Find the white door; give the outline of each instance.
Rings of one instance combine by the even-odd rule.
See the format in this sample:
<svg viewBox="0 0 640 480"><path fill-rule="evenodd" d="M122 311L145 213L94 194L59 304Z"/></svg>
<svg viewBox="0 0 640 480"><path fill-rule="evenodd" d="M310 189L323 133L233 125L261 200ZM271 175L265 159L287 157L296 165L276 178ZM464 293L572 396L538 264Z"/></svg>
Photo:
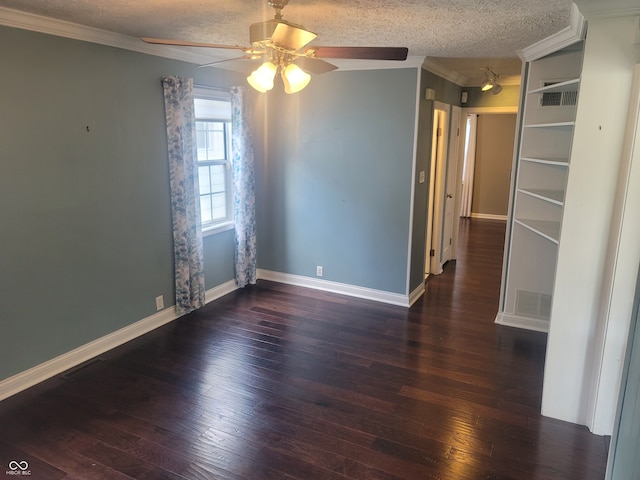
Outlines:
<svg viewBox="0 0 640 480"><path fill-rule="evenodd" d="M446 187L444 191L444 212L443 216L444 220L442 242L442 249L440 262L442 266L448 261L455 258L456 245L455 230L455 223L458 219L458 215L456 215L457 183L457 174L459 161L460 131L461 114L462 110L460 107L452 106L451 117L448 154L446 164Z"/></svg>
<svg viewBox="0 0 640 480"><path fill-rule="evenodd" d="M442 250L443 221L445 190L448 138L448 126L450 105L435 101L434 106L430 178L429 210L427 222L427 250L425 272L438 275L442 272L442 264L441 260Z"/></svg>

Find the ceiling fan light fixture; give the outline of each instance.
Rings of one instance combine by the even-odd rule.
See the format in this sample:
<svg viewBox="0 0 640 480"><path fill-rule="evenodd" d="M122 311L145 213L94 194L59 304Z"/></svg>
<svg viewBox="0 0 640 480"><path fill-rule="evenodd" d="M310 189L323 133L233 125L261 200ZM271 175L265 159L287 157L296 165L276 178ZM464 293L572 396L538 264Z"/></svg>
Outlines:
<svg viewBox="0 0 640 480"><path fill-rule="evenodd" d="M288 94L297 93L306 87L309 83L312 76L305 72L294 63L289 63L282 71L282 78L284 85L285 92Z"/></svg>
<svg viewBox="0 0 640 480"><path fill-rule="evenodd" d="M274 79L277 72L277 66L271 62L267 61L261 65L247 77L248 83L256 90L262 93L264 93L272 89L274 85Z"/></svg>
<svg viewBox="0 0 640 480"><path fill-rule="evenodd" d="M311 80L310 72L315 75L329 72L338 68L322 58L366 60L384 60L403 61L407 59L408 47L324 46L306 47L310 42L316 38L317 34L308 30L304 27L290 22L283 19L282 11L290 0L267 0L268 5L275 9L275 19L250 24L249 33L251 46L217 44L143 37L142 40L150 44L227 49L243 51L243 56L214 61L198 67L216 66L225 61L265 59L263 63L246 78L249 85L259 92L265 93L273 89L276 75L280 73L286 93L291 94L303 90Z"/></svg>

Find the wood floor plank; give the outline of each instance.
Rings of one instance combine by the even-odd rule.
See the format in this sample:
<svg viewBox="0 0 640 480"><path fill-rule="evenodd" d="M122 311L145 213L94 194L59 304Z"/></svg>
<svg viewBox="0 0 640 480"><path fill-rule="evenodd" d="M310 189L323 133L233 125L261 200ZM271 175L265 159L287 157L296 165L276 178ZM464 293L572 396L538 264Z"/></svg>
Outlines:
<svg viewBox="0 0 640 480"><path fill-rule="evenodd" d="M505 227L503 221L461 220L458 259L447 263L442 274L426 281L426 293L411 309L299 287L264 281L216 300L203 308L105 354L92 362L0 402L0 431L12 433L0 437L0 464L28 462L33 478L59 480L120 479L269 480L603 480L607 460L608 438L594 436L586 428L540 416L540 405L547 335L496 325Z"/></svg>

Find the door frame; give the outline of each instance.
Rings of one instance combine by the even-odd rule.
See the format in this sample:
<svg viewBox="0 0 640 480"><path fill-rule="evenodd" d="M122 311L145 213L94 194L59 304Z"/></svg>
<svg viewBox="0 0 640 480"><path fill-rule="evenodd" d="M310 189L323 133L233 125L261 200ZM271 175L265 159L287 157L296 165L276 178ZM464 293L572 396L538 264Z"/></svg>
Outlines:
<svg viewBox="0 0 640 480"><path fill-rule="evenodd" d="M440 261L442 246L443 213L446 172L446 163L448 148L450 111L451 105L434 100L433 111L431 152L428 203L428 210L425 261L425 275L442 273L442 265Z"/></svg>

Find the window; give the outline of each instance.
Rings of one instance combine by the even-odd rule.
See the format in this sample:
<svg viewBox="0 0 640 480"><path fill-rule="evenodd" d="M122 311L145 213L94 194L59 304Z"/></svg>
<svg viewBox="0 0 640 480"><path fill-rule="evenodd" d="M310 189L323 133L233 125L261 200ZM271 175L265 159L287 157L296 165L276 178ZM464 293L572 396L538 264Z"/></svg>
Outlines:
<svg viewBox="0 0 640 480"><path fill-rule="evenodd" d="M197 163L199 180L201 220L203 234L209 234L232 228L233 222L231 168L231 112L230 99L221 92L195 88L194 102L196 123L197 153Z"/></svg>

